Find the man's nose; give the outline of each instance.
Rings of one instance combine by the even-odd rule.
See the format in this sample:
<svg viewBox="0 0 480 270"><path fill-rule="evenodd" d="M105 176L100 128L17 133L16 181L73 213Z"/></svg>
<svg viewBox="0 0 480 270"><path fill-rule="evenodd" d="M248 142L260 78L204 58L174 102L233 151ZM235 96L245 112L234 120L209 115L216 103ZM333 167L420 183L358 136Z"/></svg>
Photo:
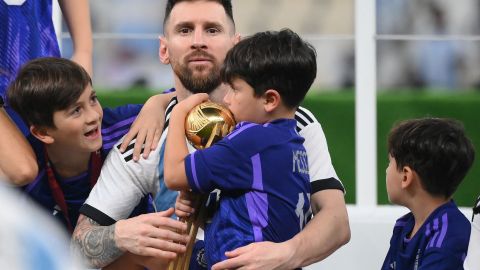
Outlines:
<svg viewBox="0 0 480 270"><path fill-rule="evenodd" d="M195 30L193 37L192 47L196 49L203 48L207 47L206 46L205 38L204 34L206 34L201 30Z"/></svg>

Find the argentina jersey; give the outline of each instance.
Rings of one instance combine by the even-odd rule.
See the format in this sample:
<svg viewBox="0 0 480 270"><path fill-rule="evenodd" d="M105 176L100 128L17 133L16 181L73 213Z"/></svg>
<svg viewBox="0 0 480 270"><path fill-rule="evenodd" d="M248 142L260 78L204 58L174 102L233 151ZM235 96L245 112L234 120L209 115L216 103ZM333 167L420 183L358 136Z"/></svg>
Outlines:
<svg viewBox="0 0 480 270"><path fill-rule="evenodd" d="M17 72L23 64L32 59L44 56L54 56L59 57L60 53L56 36L52 20L52 0L0 0L0 18L2 18L2 24L0 24L0 94L4 96L8 85L15 77Z"/></svg>
<svg viewBox="0 0 480 270"><path fill-rule="evenodd" d="M279 119L263 125L245 122L239 123L231 134L211 147L204 150L199 150L189 155L185 160L186 173L190 187L196 192L206 193L218 188L221 192L219 208L215 213L210 224L206 226L205 244L208 267L227 258L223 253L253 242L267 241L282 242L291 238L302 229L311 216L310 203L310 197L311 189L308 172L308 162L306 152L302 144L304 139L300 137L295 129L296 121L292 119Z"/></svg>
<svg viewBox="0 0 480 270"><path fill-rule="evenodd" d="M452 200L436 209L427 219L414 235L410 236L415 224L414 215L410 213L397 220L390 243L390 248L385 259L382 270L419 269L463 269L463 262L466 256L470 234L470 224L468 220L459 210Z"/></svg>

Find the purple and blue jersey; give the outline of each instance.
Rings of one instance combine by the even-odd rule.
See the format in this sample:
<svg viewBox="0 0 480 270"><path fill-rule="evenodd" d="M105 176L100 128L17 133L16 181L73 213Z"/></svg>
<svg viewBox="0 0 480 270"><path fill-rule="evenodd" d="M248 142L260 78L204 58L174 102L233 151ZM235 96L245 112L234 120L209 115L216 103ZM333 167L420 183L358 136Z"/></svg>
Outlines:
<svg viewBox="0 0 480 270"><path fill-rule="evenodd" d="M33 182L27 185L22 188L24 192L47 211L52 214L63 224L67 227L67 222L62 213L60 207L56 205L48 180L46 169L43 143L34 138L30 135L29 140L36 154L39 167L39 173ZM104 113L102 121L102 142L101 157L103 161L108 153L116 142L122 138L128 131L131 125L140 111L142 107L141 105L127 105L113 109L104 109ZM90 176L92 167L89 170L77 176L66 179L61 177L56 173L53 167L53 171L64 194L68 209L69 219L74 227L76 223L79 215L79 210L87 198L92 188ZM146 212L148 200L145 198L136 210L140 212Z"/></svg>
<svg viewBox="0 0 480 270"><path fill-rule="evenodd" d="M7 5L7 1L0 1L0 16L2 23L0 26L0 93L4 98L6 89L11 81L13 81L17 72L24 63L36 58L48 56L59 57L60 53L56 35L52 20L52 0L27 0L25 1L8 1L12 3Z"/></svg>
<svg viewBox="0 0 480 270"><path fill-rule="evenodd" d="M303 143L304 139L295 131L296 121L292 119L279 119L263 125L245 122L239 123L231 134L211 147L204 150L196 151L185 158L185 168L189 184L194 192L208 193L216 189L221 190L219 207L216 211L210 223L206 224L205 245L208 267L227 258L223 253L253 242L265 241L282 242L291 238L301 230L311 216L310 203L311 187L310 183L307 156Z"/></svg>
<svg viewBox="0 0 480 270"><path fill-rule="evenodd" d="M398 269L405 270L409 269L436 270L447 270L463 269L463 262L466 256L470 236L471 228L470 222L459 210L452 200L436 209L427 219L413 237L409 236L414 228L415 222L413 214L409 213L397 220L390 243L390 247L381 270L391 270Z"/></svg>

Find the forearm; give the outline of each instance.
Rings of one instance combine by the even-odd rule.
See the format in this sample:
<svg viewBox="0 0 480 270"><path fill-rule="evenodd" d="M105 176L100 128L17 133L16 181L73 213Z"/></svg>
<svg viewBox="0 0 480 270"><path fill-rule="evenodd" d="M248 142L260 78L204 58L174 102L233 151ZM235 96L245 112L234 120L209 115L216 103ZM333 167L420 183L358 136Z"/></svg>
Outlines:
<svg viewBox="0 0 480 270"><path fill-rule="evenodd" d="M312 208L315 214L313 219L308 223L304 229L293 238L285 243L292 246L295 253L292 257L292 268L307 266L320 261L326 258L350 240L350 231L347 213L342 191L337 190L326 190L315 193L311 198L312 204Z"/></svg>
<svg viewBox="0 0 480 270"><path fill-rule="evenodd" d="M38 171L38 167L35 155L31 147L23 135L7 114L3 108L0 108L0 126L2 130L0 133L0 173L3 173L10 182L15 185L25 185L33 181L37 175Z"/></svg>
<svg viewBox="0 0 480 270"><path fill-rule="evenodd" d="M93 48L91 24L90 17L89 4L89 0L59 0L59 3L73 42L74 52L72 59L76 61L80 64L92 75L92 54Z"/></svg>
<svg viewBox="0 0 480 270"><path fill-rule="evenodd" d="M72 248L82 256L83 256L89 267L98 268L105 267L120 257L124 252L115 244L115 224L108 226L101 226L91 219L82 215L79 218L78 222L72 237Z"/></svg>
<svg viewBox="0 0 480 270"><path fill-rule="evenodd" d="M165 182L168 188L178 190L185 190L189 188L185 170L184 159L189 154L187 146L184 127L184 123L187 112L175 108L172 113L170 120L169 131L167 138L165 152Z"/></svg>

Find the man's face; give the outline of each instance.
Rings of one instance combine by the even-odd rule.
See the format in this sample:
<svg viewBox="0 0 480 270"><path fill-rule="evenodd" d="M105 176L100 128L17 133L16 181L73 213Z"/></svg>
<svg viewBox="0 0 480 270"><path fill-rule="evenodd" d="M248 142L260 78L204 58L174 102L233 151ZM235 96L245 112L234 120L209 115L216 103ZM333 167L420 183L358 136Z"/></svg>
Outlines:
<svg viewBox="0 0 480 270"><path fill-rule="evenodd" d="M219 86L220 82L219 72L222 64L229 49L232 48L239 38L235 33L233 23L228 17L222 5L214 1L184 1L175 5L165 26L165 36L161 38L160 55L161 61L166 64L171 64L173 71L185 88L194 93L209 93Z"/></svg>

